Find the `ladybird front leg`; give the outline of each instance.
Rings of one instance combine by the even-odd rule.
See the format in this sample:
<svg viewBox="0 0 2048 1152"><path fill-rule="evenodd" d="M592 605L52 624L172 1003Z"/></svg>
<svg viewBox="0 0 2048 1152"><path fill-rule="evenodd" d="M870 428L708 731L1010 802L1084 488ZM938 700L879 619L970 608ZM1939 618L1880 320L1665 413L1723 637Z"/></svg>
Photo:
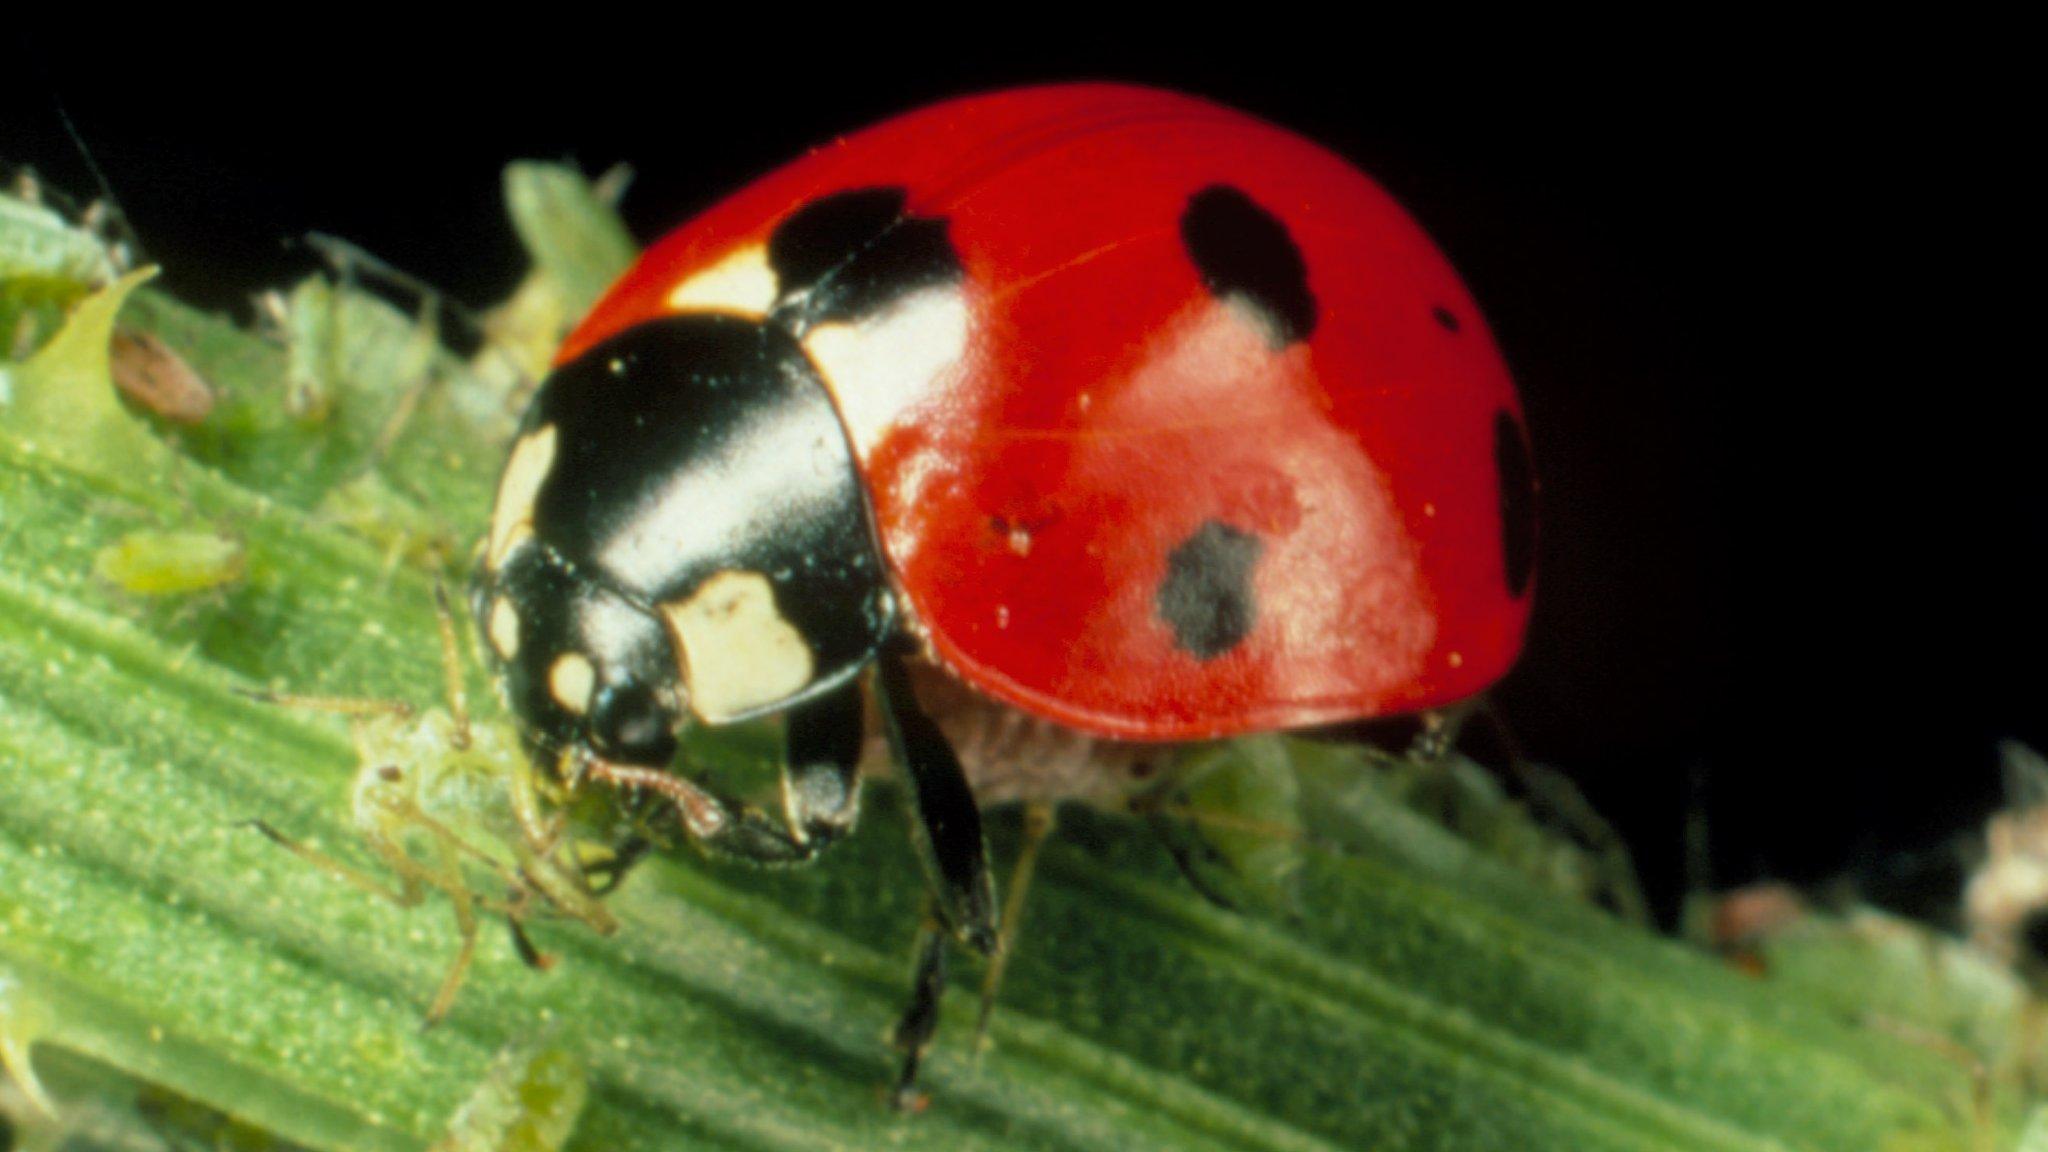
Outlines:
<svg viewBox="0 0 2048 1152"><path fill-rule="evenodd" d="M789 828L819 851L851 830L858 816L860 781L858 767L865 738L865 710L858 682L791 710L786 717L782 790Z"/></svg>
<svg viewBox="0 0 2048 1152"><path fill-rule="evenodd" d="M858 764L864 739L863 705L857 683L791 710L786 719L782 782L784 818L780 821L756 808L730 800L691 781L664 771L590 761L583 772L587 778L617 786L651 791L670 801L693 838L709 851L761 863L792 864L808 862L852 828L857 817L859 800Z"/></svg>
<svg viewBox="0 0 2048 1152"><path fill-rule="evenodd" d="M806 863L850 831L857 819L859 806L859 762L866 732L863 701L857 682L790 710L785 719L785 746L780 778L785 820L779 823L754 808L738 805L707 792L703 794L723 811L717 829L699 838L708 848L764 863Z"/></svg>

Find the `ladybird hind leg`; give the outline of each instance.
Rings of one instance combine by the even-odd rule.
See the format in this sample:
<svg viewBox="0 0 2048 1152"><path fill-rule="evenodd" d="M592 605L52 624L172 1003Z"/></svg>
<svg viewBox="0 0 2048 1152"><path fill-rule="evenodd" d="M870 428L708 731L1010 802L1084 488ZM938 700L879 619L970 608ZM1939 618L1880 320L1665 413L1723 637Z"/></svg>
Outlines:
<svg viewBox="0 0 2048 1152"><path fill-rule="evenodd" d="M1016 860L1012 866L1002 905L999 941L986 970L981 988L974 1043L977 1053L985 1048L993 1013L1022 922L1028 895L1041 849L1050 836L1056 822L1055 805L1045 801L1030 801L1024 805L1022 832Z"/></svg>

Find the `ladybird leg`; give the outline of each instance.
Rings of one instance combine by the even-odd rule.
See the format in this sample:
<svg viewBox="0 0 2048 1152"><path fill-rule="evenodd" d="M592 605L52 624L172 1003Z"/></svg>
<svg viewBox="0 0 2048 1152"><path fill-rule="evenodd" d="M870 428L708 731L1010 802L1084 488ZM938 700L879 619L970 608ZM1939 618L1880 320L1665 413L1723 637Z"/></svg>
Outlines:
<svg viewBox="0 0 2048 1152"><path fill-rule="evenodd" d="M890 1104L899 1111L912 1112L921 1111L927 1101L915 1086L923 1060L937 1031L940 1005L945 983L945 958L947 933L932 910L932 902L927 900L927 913L919 930L917 950L918 956L911 998L893 1032L891 1044L903 1052L903 1060L898 1077L889 1095Z"/></svg>
<svg viewBox="0 0 2048 1152"><path fill-rule="evenodd" d="M785 821L779 822L755 808L728 800L684 778L660 771L590 759L582 770L589 779L652 792L673 803L685 827L709 850L764 863L806 863L853 827L859 804L858 764L864 739L864 707L857 683L791 710L787 717L782 782Z"/></svg>
<svg viewBox="0 0 2048 1152"><path fill-rule="evenodd" d="M785 756L782 780L784 805L790 830L818 852L853 828L859 809L859 763L865 736L865 709L858 682L791 710L785 721Z"/></svg>
<svg viewBox="0 0 2048 1152"><path fill-rule="evenodd" d="M806 862L816 855L823 843L800 838L780 822L756 808L728 800L683 777L665 770L613 763L595 758L588 760L580 774L582 779L616 788L635 790L656 795L673 805L678 818L693 839L709 851L765 864L794 864Z"/></svg>
<svg viewBox="0 0 2048 1152"><path fill-rule="evenodd" d="M855 683L792 709L785 718L785 748L781 782L785 823L779 826L758 812L711 796L728 814L722 829L706 842L714 848L765 862L803 863L813 858L854 827L859 808L859 763L865 736L865 708L859 685Z"/></svg>
<svg viewBox="0 0 2048 1152"><path fill-rule="evenodd" d="M1050 802L1034 801L1024 807L1022 839L1004 896L999 943L984 974L975 1033L975 1051L985 1048L993 1011L1021 925L1027 897L1040 852L1055 825L1055 808Z"/></svg>
<svg viewBox="0 0 2048 1152"><path fill-rule="evenodd" d="M979 810L956 755L936 723L918 705L900 655L886 651L877 658L877 679L886 731L893 752L909 780L914 809L913 833L935 902L935 912L941 924L964 943L986 957L998 948L999 926L992 875Z"/></svg>
<svg viewBox="0 0 2048 1152"><path fill-rule="evenodd" d="M476 913L476 901L472 892L460 882L461 866L459 855L444 842L441 847L443 873L457 881L447 889L457 923L459 939L458 951L424 1017L422 1031L432 1029L444 1019L452 1007L474 958L479 929Z"/></svg>

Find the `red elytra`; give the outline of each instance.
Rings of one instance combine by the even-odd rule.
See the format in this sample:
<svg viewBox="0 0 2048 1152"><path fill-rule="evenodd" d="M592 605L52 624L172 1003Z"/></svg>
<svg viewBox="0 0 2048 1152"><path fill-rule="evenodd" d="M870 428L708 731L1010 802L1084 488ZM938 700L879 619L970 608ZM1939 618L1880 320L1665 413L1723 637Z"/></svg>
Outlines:
<svg viewBox="0 0 2048 1152"><path fill-rule="evenodd" d="M915 627L943 667L986 694L1042 717L1106 736L1162 742L1311 725L1426 709L1477 694L1506 672L1521 647L1529 606L1527 566L1511 560L1506 513L1529 508L1520 404L1500 353L1460 278L1419 226L1373 181L1324 148L1251 117L1196 98L1121 85L1034 87L943 102L838 140L757 181L658 242L567 340L558 364L638 322L703 305L678 287L716 278L798 208L836 192L879 186L905 189L910 215L942 218L965 273L963 308L899 322L826 376L861 462L886 555ZM1253 308L1208 286L1182 232L1192 196L1223 187L1279 220L1304 266L1315 317L1306 337L1281 346ZM1249 569L1221 651L1189 645L1163 607L1176 553L1205 534Z"/></svg>

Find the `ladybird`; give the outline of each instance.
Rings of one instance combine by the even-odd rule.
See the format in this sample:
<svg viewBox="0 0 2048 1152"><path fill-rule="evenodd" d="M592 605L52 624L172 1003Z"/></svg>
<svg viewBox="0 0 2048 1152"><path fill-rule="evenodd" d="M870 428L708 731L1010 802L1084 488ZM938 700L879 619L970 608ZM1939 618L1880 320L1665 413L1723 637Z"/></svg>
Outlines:
<svg viewBox="0 0 2048 1152"><path fill-rule="evenodd" d="M746 187L652 246L572 332L516 431L471 591L483 647L532 757L566 779L660 792L705 847L767 861L806 861L852 828L866 725L873 719L909 786L939 927L983 955L998 948L998 916L970 766L931 699L952 697L1110 752L1416 712L1471 698L1504 674L1520 651L1534 581L1536 480L1516 388L1476 305L1443 254L1385 190L1331 151L1258 119L1198 98L1136 87L1078 83L952 99L834 141ZM771 816L713 793L678 769L680 733L779 714L786 744L782 814ZM909 1049L904 1087L934 1022L942 945L928 942L899 1042Z"/></svg>

